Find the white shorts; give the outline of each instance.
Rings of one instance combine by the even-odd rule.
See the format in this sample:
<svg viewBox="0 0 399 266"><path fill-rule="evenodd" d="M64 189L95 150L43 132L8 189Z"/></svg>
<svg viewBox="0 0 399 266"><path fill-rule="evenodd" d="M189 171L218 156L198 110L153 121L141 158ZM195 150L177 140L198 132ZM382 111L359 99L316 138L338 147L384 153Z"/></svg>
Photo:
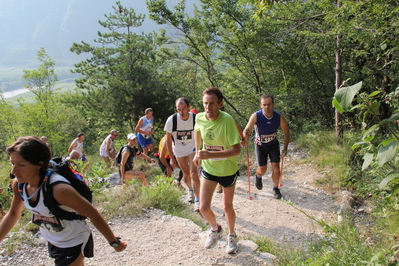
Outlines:
<svg viewBox="0 0 399 266"><path fill-rule="evenodd" d="M100 156L105 157L109 157L109 156L106 152L100 151ZM110 150L110 153L112 153L112 150Z"/></svg>
<svg viewBox="0 0 399 266"><path fill-rule="evenodd" d="M175 157L178 158L188 156L193 153L195 152L195 147L194 149L190 150L192 149L186 151L182 151L180 150L176 151L174 150Z"/></svg>

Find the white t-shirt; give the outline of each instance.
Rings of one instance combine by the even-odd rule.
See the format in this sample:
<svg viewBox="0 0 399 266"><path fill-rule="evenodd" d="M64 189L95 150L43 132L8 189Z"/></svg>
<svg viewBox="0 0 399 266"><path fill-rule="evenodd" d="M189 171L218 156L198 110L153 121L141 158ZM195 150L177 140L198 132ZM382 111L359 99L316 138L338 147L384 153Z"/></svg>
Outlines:
<svg viewBox="0 0 399 266"><path fill-rule="evenodd" d="M24 200L24 204L28 211L33 214L32 221L40 225L40 234L50 243L60 248L67 248L76 246L83 243L86 243L90 235L90 229L85 220L62 220L55 217L44 204L43 188L41 188L35 204L30 205L29 200ZM50 178L50 184L57 182L69 183L70 182L60 175L53 173ZM61 205L62 208L68 211L73 211L71 208ZM26 196L26 185L23 188L22 194Z"/></svg>
<svg viewBox="0 0 399 266"><path fill-rule="evenodd" d="M194 131L194 126L193 120L194 118L192 113L189 113L189 118L185 121L181 119L179 114L177 114L177 120L176 131L172 133L173 125L173 115L168 118L166 122L164 127L164 131L172 134L174 141L173 147L173 151L176 157L182 157L187 156L194 152L195 152Z"/></svg>

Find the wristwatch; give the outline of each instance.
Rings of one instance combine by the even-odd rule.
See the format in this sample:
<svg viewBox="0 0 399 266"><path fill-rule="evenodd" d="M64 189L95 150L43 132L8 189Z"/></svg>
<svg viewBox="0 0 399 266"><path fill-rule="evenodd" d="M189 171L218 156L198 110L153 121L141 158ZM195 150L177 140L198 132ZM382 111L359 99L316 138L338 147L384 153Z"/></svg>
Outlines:
<svg viewBox="0 0 399 266"><path fill-rule="evenodd" d="M116 241L110 243L110 246L114 248L118 247L121 241L120 240L121 238L120 237L116 237Z"/></svg>

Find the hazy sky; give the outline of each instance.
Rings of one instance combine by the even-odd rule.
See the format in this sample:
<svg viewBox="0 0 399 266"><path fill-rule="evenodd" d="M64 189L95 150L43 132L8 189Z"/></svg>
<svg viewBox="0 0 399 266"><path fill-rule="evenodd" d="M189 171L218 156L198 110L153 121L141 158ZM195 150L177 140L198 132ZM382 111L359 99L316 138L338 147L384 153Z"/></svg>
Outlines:
<svg viewBox="0 0 399 266"><path fill-rule="evenodd" d="M93 44L98 31L105 32L106 30L97 22L106 20L104 14L109 14L114 12L111 6L116 6L116 0L42 0L38 1L28 0L0 0L0 66L15 67L29 67L36 59L36 53L43 46L47 53L60 64L78 60L78 56L68 51L74 42L79 43L83 41ZM144 0L120 0L121 4L127 7L132 7L137 14L146 14L146 19L141 27L132 30L137 33L148 32L154 30L158 30L161 26L148 18L147 8ZM196 0L187 0L187 11L191 14L193 2L199 2ZM180 1L178 0L166 0L170 8Z"/></svg>

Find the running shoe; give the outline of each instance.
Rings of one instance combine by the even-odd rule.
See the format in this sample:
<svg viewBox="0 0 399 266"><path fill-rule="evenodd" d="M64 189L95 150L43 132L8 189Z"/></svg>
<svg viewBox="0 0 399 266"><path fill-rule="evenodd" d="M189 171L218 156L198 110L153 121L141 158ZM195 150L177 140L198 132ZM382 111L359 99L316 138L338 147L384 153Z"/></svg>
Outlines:
<svg viewBox="0 0 399 266"><path fill-rule="evenodd" d="M211 231L207 238L205 242L205 248L209 249L210 248L214 247L217 243L217 240L221 237L223 230L221 226L222 225L218 225L218 230L216 231Z"/></svg>
<svg viewBox="0 0 399 266"><path fill-rule="evenodd" d="M274 189L273 187L273 192L275 200L276 199L281 199L282 196L280 191L279 188L275 187Z"/></svg>
<svg viewBox="0 0 399 266"><path fill-rule="evenodd" d="M195 199L194 194L193 190L188 190L187 199L189 203L193 203L194 201L194 197Z"/></svg>
<svg viewBox="0 0 399 266"><path fill-rule="evenodd" d="M200 208L199 210L200 206L200 203L198 202L194 202L194 211L196 212L200 212Z"/></svg>
<svg viewBox="0 0 399 266"><path fill-rule="evenodd" d="M257 178L255 178L256 180L256 187L258 190L262 190L263 187L262 178L255 177Z"/></svg>
<svg viewBox="0 0 399 266"><path fill-rule="evenodd" d="M237 239L235 235L229 235L228 237L226 251L228 254L232 254L237 252L239 248L237 244Z"/></svg>

